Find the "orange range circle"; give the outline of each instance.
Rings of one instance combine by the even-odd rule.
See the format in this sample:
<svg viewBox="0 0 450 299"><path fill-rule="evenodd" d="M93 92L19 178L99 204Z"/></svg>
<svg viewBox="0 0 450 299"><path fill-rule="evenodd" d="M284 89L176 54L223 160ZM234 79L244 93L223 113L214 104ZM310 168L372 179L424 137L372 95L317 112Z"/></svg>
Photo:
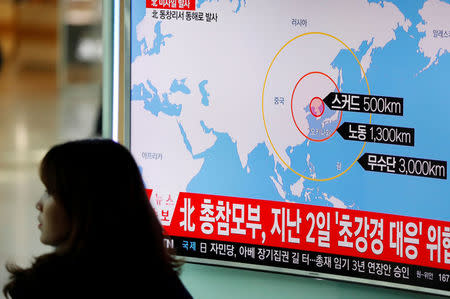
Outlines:
<svg viewBox="0 0 450 299"><path fill-rule="evenodd" d="M278 152L272 141L272 140L268 131L264 109L264 102L265 90L268 77L271 69L273 65L277 58L284 49L292 42L302 37L310 35L315 35L329 37L337 41L345 47L353 56L360 67L361 71L364 76L367 87L368 92L369 96L371 94L368 80L364 70L359 60L355 54L350 47L338 38L330 34L325 33L321 32L308 32L299 35L293 38L284 44L278 51L275 56L272 60L266 73L262 93L262 114L264 125L265 131L269 142L275 153L282 163L289 169L294 173L303 178L308 180L315 181L327 181L335 179L341 176L347 172L355 165L359 158L362 154L366 145L365 141L360 151L357 155L353 162L345 170L338 174L332 177L324 178L314 178L306 176L298 172L291 167L286 163ZM372 113L369 116L369 123L371 123Z"/></svg>

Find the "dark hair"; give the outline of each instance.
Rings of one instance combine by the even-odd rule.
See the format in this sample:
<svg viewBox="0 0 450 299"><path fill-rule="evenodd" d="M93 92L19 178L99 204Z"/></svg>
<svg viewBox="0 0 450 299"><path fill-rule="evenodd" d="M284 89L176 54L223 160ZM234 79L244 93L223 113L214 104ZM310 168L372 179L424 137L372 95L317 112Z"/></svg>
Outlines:
<svg viewBox="0 0 450 299"><path fill-rule="evenodd" d="M163 242L163 231L156 214L150 204L138 166L129 151L123 146L113 141L105 139L90 139L70 142L54 146L44 157L40 166L40 176L49 194L62 204L68 215L71 226L71 232L63 247L52 253L37 257L30 268L24 269L10 265L6 267L11 274L11 280L3 289L5 296L19 294L21 289L28 287L39 288L52 279L56 279L55 284L61 275L70 271L83 276L83 282L92 283L99 278L95 275L103 275L114 287L114 275L121 277L116 281L122 285L129 281L136 285L137 281L150 283L161 282L165 278L177 273L181 265L165 248Z"/></svg>
<svg viewBox="0 0 450 299"><path fill-rule="evenodd" d="M0 72L1 72L3 65L3 53L1 45L0 47Z"/></svg>

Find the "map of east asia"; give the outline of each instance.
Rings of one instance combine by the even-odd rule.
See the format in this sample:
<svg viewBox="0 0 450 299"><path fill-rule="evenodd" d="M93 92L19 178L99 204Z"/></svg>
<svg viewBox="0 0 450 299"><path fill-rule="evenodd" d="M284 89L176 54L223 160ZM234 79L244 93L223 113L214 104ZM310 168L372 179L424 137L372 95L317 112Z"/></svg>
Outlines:
<svg viewBox="0 0 450 299"><path fill-rule="evenodd" d="M431 59L417 66L415 72L401 79L403 84L414 84L412 79L424 76L433 62L439 70L439 60L448 48L448 40L431 37L437 32L427 24L437 24L446 30L445 23L430 11L442 8L448 9L448 4L436 1L427 1L419 12L421 16L435 19L426 19L415 25L396 5L385 1L383 4L349 0L345 3L330 3L331 15L325 15L320 4L285 2L282 10L275 15L270 1L262 2L205 1L197 3L198 13L204 13L203 18L195 17L187 20L187 11L168 17L164 11L147 9L143 17L134 21L138 46L134 48L132 71L132 149L143 170L144 181L161 197L177 198L179 191L238 196L248 198L304 202L417 216L408 203L394 209L380 203L386 195L375 192L366 195L357 185L372 184L373 174L368 175L355 161L360 156L364 143L345 142L335 131L344 122L403 124L418 123L411 112L402 117L373 117L368 114L333 111L320 102L331 91L384 94L382 74L392 68L375 58L383 54L384 47L397 43L403 45L403 34L416 42L415 55ZM386 186L395 198L396 191L409 183L403 179L376 175L374 184ZM410 149L370 146L381 151L420 156ZM405 110L409 112L414 108L414 101L422 101L417 97L405 97ZM389 87L389 96L404 96L404 89ZM317 182L346 173L334 182ZM406 200L409 202L424 203L418 195ZM311 109L314 105L324 110L317 114ZM430 215L430 218L448 219L448 216ZM406 201L405 196L397 191L399 200ZM428 122L437 125L434 116ZM434 150L424 151L426 157ZM444 160L447 154L436 157Z"/></svg>
<svg viewBox="0 0 450 299"><path fill-rule="evenodd" d="M320 1L284 1L275 7L272 1L132 1L131 68L131 149L139 165L153 205L176 247L183 255L357 277L446 290L450 262L449 187L447 180L448 142L450 135L446 122L450 118L448 106L448 70L450 66L450 5L447 1L429 0L413 4L400 1L328 1L326 7ZM343 269L341 262L356 265L367 263L370 268L363 271L358 267ZM376 265L386 270L384 274L375 274L370 265ZM286 260L275 257L281 247ZM313 265L298 262L300 254L303 260L314 261ZM219 254L218 247L231 249Z"/></svg>

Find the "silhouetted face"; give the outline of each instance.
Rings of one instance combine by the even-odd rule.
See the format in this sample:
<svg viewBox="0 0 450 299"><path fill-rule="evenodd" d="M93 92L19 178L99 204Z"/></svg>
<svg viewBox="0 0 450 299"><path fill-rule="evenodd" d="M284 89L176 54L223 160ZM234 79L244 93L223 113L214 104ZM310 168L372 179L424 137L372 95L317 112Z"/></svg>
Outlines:
<svg viewBox="0 0 450 299"><path fill-rule="evenodd" d="M46 191L41 197L36 206L36 207L40 213L38 217L39 223L39 228L41 232L40 240L43 244L57 247L63 244L67 239L69 235L70 229L70 223L66 212L61 203L60 203L51 195Z"/></svg>

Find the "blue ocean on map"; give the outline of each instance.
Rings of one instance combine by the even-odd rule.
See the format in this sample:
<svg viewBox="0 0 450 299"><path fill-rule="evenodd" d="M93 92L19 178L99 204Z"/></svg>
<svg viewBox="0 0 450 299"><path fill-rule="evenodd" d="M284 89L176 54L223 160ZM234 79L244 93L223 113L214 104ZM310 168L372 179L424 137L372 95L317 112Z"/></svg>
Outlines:
<svg viewBox="0 0 450 299"><path fill-rule="evenodd" d="M184 94L190 94L191 92L189 88L185 85L186 81L186 77L185 79L179 80L174 79L171 85L170 90L173 93L180 92Z"/></svg>
<svg viewBox="0 0 450 299"><path fill-rule="evenodd" d="M145 16L145 10L140 9L142 6L143 2L138 1L134 0L135 1L131 1L131 13L132 11L131 20L131 29L132 27L131 34L131 62L135 62L136 57L143 55L142 54L141 48L143 44L146 48L147 46L145 40L145 39L141 41L138 41L136 28L137 26L142 20Z"/></svg>
<svg viewBox="0 0 450 299"><path fill-rule="evenodd" d="M217 138L217 140L213 147L200 154L196 155L195 158L204 158L205 161L199 174L191 180L187 188L187 192L193 192L224 195L225 194L232 196L275 200L279 200L279 196L269 176L274 176L273 169L273 160L264 144L258 145L249 156L248 165L251 173L247 173L246 168L242 168L238 154L236 144L231 139L229 135L225 133L214 132Z"/></svg>
<svg viewBox="0 0 450 299"><path fill-rule="evenodd" d="M145 87L143 83L138 85L134 85L131 91L131 101L145 101L144 109L151 112L153 115L157 116L161 112L166 114L170 116L179 116L181 112L182 106L181 104L172 104L169 100L169 96L166 92L162 94L163 101L161 98L156 87L154 87L150 81L147 81L148 86L149 86L153 93L149 92L149 90Z"/></svg>

